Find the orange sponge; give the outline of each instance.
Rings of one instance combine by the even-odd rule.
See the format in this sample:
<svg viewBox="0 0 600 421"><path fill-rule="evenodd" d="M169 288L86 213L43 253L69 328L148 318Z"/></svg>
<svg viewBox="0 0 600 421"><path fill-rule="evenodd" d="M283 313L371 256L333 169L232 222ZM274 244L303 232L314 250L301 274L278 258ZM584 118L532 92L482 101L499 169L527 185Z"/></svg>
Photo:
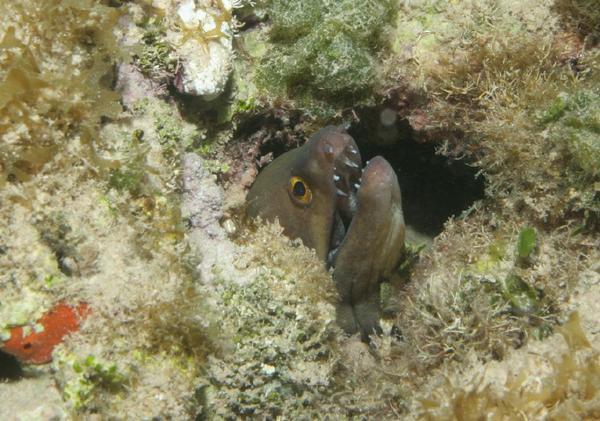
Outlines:
<svg viewBox="0 0 600 421"><path fill-rule="evenodd" d="M51 361L54 347L61 342L66 335L79 329L80 322L91 313L91 309L84 302L74 307L70 306L64 303L58 303L55 307L40 318L36 324L43 326L43 330L39 332L33 332L24 337L24 331L22 326L11 328L11 338L2 344L0 342L0 350L12 355L24 363L33 364L43 364Z"/></svg>

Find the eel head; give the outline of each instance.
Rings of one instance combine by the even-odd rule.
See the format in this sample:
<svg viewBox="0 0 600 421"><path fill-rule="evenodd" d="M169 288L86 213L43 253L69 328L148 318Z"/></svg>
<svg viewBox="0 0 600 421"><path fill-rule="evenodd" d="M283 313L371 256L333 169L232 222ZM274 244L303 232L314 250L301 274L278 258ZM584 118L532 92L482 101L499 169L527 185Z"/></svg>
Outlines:
<svg viewBox="0 0 600 421"><path fill-rule="evenodd" d="M400 189L395 173L387 161L381 157L373 158L363 171L360 153L352 137L337 127L328 126L315 133L305 144L278 157L260 173L248 194L248 215L272 221L277 219L288 237L301 239L306 246L315 250L318 257L334 269L333 276L339 296L337 311L338 324L349 334L359 332L365 341L371 333L379 331L380 306L379 301L380 282L389 277L397 265L404 246L404 220L402 215Z"/></svg>

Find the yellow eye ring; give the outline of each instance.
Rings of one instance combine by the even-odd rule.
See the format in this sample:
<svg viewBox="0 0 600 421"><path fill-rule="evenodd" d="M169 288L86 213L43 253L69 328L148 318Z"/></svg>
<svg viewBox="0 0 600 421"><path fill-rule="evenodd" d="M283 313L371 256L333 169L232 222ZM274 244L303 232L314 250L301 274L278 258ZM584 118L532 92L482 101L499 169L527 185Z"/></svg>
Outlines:
<svg viewBox="0 0 600 421"><path fill-rule="evenodd" d="M289 181L288 192L293 200L298 204L303 205L307 205L311 203L312 199L312 193L306 182L300 177L292 176Z"/></svg>

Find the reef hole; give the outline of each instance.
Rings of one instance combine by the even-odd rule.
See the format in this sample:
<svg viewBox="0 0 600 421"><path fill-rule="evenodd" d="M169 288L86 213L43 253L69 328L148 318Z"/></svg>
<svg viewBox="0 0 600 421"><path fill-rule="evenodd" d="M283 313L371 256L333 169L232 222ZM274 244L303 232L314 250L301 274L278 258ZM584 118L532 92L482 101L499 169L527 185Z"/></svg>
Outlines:
<svg viewBox="0 0 600 421"><path fill-rule="evenodd" d="M13 381L18 380L24 376L23 371L19 362L15 357L11 355L4 352L0 351L0 382L7 381Z"/></svg>
<svg viewBox="0 0 600 421"><path fill-rule="evenodd" d="M360 111L358 121L347 130L357 142L364 163L377 155L383 156L395 170L401 187L404 216L409 230L409 241L411 228L416 237L424 236L431 239L441 232L445 223L450 217L455 216L467 209L476 201L484 197L484 178L476 176L477 170L461 160L453 160L436 153L436 145L429 143L419 143L415 139L411 128L406 120L399 119L395 110L384 107L380 107Z"/></svg>
<svg viewBox="0 0 600 421"><path fill-rule="evenodd" d="M414 243L430 243L443 229L445 223L450 217L459 215L476 201L484 198L484 177L477 177L477 169L468 165L464 160L457 160L435 153L439 144L418 142L407 120L401 118L396 110L383 106L359 110L357 122L346 129L358 144L364 164L376 155L381 155L389 162L397 174L401 189L404 215L407 226L407 241ZM263 117L262 125L259 118L246 125L247 132L253 133L241 145L246 148L254 144L252 153L260 171L272 160L287 151L301 145L312 133L305 133L296 128L300 126L281 124L275 115L268 118ZM247 150L238 153L237 160L241 161L251 155Z"/></svg>

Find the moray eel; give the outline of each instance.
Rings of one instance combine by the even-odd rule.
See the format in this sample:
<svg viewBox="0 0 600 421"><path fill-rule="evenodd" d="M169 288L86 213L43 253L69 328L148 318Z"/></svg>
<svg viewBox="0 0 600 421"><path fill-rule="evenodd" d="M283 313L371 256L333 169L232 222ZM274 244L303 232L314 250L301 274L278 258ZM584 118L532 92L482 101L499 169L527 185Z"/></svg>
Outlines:
<svg viewBox="0 0 600 421"><path fill-rule="evenodd" d="M288 237L301 239L304 245L315 250L318 257L333 269L333 277L339 296L336 311L338 324L349 334L359 333L366 342L370 334L380 332L380 282L389 277L397 265L404 246L405 227L401 204L401 194L396 175L388 162L380 156L373 158L363 170L360 153L354 139L344 131L334 126L328 126L318 131L302 146L280 156L263 169L255 181L247 196L248 216L262 218L269 221L278 220Z"/></svg>

